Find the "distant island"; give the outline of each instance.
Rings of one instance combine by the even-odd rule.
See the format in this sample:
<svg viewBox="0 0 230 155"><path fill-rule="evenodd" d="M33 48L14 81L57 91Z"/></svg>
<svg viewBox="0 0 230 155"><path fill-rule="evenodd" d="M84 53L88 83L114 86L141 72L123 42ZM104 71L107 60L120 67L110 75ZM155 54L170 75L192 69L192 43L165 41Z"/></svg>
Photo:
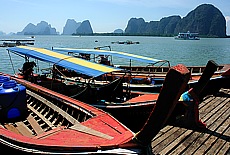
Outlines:
<svg viewBox="0 0 230 155"><path fill-rule="evenodd" d="M18 35L57 35L59 34L56 30L55 28L51 27L52 26L45 21L42 21L36 25L29 23L21 32L17 32ZM62 35L82 34L86 34L88 35L93 34L93 31L89 21L87 20L83 21L82 23L80 22L77 23L76 21L72 19L68 19L65 26L64 26Z"/></svg>
<svg viewBox="0 0 230 155"><path fill-rule="evenodd" d="M17 35L54 35L59 34L56 31L56 29L51 27L52 26L45 21L41 21L41 22L36 25L35 25L31 23L28 24L21 32L17 32Z"/></svg>
<svg viewBox="0 0 230 155"><path fill-rule="evenodd" d="M74 19L70 20L72 19L68 19L62 33L64 35L83 35L81 34L85 35L83 34L88 35L92 35L93 33L93 31L90 23L89 20L86 20L82 22L78 22L78 24Z"/></svg>
<svg viewBox="0 0 230 155"><path fill-rule="evenodd" d="M187 32L187 31L199 33L201 36L212 37L226 37L226 21L223 15L219 9L210 4L202 4L195 9L190 12L183 19L179 16L172 16L163 18L159 21L155 21L145 22L143 18L132 18L130 19L126 28L125 31L126 34L147 35L152 35L169 36L178 34L180 32Z"/></svg>
<svg viewBox="0 0 230 155"><path fill-rule="evenodd" d="M77 22L73 19L69 19L67 20L62 32L61 35L91 35L98 36L96 35L113 36L170 36L174 36L181 32L187 32L187 31L199 33L201 37L227 37L226 32L226 21L223 15L219 9L214 6L210 4L201 4L193 10L188 13L185 17L181 18L180 16L176 15L171 16L162 18L160 21L153 21L147 22L142 18L132 18L129 20L125 30L119 29L119 28L110 33L94 33L89 20L86 20L82 22ZM17 32L18 35L58 35L59 33L51 25L44 21L42 21L36 25L29 23L21 32Z"/></svg>

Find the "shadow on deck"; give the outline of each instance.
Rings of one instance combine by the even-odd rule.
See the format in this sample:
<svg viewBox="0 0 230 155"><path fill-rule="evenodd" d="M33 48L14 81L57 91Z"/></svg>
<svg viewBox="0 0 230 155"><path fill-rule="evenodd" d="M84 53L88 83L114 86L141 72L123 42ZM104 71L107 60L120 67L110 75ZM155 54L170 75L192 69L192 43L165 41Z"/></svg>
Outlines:
<svg viewBox="0 0 230 155"><path fill-rule="evenodd" d="M230 89L221 89L218 94L206 96L203 101L199 105L199 109L200 117L201 121L205 123L207 128L203 130L199 131L183 128L173 126L169 125L165 126L152 141L152 150L153 154L195 154L199 155L204 154L230 154Z"/></svg>

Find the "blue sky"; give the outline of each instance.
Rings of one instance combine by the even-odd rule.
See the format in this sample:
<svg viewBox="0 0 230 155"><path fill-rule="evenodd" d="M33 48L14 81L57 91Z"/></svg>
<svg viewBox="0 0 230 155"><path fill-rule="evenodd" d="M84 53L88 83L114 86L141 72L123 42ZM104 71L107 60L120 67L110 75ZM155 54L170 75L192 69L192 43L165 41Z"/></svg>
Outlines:
<svg viewBox="0 0 230 155"><path fill-rule="evenodd" d="M60 0L1 0L0 11L1 9L0 22L0 30L6 33L22 31L25 26L29 23L37 24L42 21L46 21L59 32L62 33L64 25L68 19L74 19L78 22L81 22L85 20L89 20L93 29L93 31L98 33L105 32L113 32L115 29L120 28L124 30L127 25L129 19L133 17L139 18L143 18L146 22L153 21L159 21L161 18L166 17L173 15L179 15L182 17L186 16L191 10L195 9L198 5L206 3L207 4L212 4L216 7L221 11L228 21L227 27L227 33L230 34L230 0L158 0L64 0L66 1Z"/></svg>

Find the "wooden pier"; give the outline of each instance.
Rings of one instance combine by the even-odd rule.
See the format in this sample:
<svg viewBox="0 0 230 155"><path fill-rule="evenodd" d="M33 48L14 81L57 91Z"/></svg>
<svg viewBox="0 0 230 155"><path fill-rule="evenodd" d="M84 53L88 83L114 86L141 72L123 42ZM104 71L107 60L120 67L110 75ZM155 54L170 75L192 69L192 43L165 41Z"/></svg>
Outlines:
<svg viewBox="0 0 230 155"><path fill-rule="evenodd" d="M221 89L218 94L205 97L203 101L199 104L199 116L201 121L205 123L207 128L201 131L197 131L180 127L176 127L168 125L164 127L152 141L152 153L161 155L168 154L183 154L187 155L194 154L200 155L205 154L215 155L213 154L226 155L230 155L230 89Z"/></svg>

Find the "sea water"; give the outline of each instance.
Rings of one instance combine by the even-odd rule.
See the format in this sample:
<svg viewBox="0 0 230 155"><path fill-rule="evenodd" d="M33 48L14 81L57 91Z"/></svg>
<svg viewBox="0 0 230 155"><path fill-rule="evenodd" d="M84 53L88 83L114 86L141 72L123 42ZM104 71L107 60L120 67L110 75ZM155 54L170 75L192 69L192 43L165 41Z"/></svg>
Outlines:
<svg viewBox="0 0 230 155"><path fill-rule="evenodd" d="M230 38L202 38L199 40L175 40L174 37L160 37L138 36L79 36L59 35L51 36L41 35L39 36L35 36L35 45L32 47L38 47L50 49L54 47L83 48L92 49L96 47L110 46L112 50L117 51L130 53L150 57L161 60L168 60L172 66L179 64L183 64L187 66L198 66L205 65L210 60L214 60L218 64L230 64ZM22 67L24 60L24 58L7 51L7 47L0 47L0 72L11 74L18 72L18 69ZM112 57L113 64L128 65L130 60L118 58ZM0 40L3 39L31 39L30 36L17 36L0 36ZM126 41L128 40L135 42L141 42L138 44L112 44L112 42L121 41ZM48 68L47 64L42 64L44 63L40 62L40 68ZM133 61L133 63L140 65L147 65L146 63L138 62ZM103 49L109 50L109 48L105 48Z"/></svg>

